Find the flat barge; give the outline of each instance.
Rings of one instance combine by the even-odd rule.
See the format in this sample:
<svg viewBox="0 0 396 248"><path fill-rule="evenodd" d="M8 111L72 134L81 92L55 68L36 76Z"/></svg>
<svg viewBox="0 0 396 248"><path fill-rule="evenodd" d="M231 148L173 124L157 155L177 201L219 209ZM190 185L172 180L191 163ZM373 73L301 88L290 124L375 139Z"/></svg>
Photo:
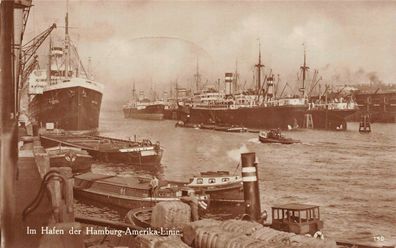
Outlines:
<svg viewBox="0 0 396 248"><path fill-rule="evenodd" d="M44 134L40 136L41 144L46 148L61 145L79 148L86 151L97 160L105 162L120 163L127 165L142 166L155 166L160 164L163 152L163 150L158 142L154 144L149 140L137 141L125 140L100 136L82 135L60 134Z"/></svg>

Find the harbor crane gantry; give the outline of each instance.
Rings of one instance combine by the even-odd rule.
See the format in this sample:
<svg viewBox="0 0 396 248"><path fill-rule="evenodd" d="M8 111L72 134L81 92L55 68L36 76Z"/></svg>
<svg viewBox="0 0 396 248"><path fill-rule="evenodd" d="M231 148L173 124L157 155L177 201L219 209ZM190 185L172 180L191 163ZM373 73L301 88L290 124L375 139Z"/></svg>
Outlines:
<svg viewBox="0 0 396 248"><path fill-rule="evenodd" d="M22 79L24 77L26 79L29 74L26 73L30 66L27 66L30 61L35 55L35 54L38 49L50 34L56 27L56 24L54 23L47 29L38 35L22 46L21 58L20 63L20 74ZM20 89L24 86L25 80L24 82L21 78ZM33 62L28 65L32 65L34 61Z"/></svg>
<svg viewBox="0 0 396 248"><path fill-rule="evenodd" d="M29 76L33 71L34 70L38 67L39 63L38 59L38 55L35 55L33 58L33 59L26 67L22 72L21 77L21 89L25 88L28 85L26 84L25 83Z"/></svg>

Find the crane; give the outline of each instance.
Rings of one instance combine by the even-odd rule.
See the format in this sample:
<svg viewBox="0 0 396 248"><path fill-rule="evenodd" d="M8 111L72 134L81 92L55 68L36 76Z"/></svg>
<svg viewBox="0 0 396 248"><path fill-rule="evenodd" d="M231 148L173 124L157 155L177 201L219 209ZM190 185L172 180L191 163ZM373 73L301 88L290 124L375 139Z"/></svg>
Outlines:
<svg viewBox="0 0 396 248"><path fill-rule="evenodd" d="M321 79L322 81L322 77L320 77L317 79L318 74L318 70L316 70L315 69L314 74L311 85L313 86L311 88L310 86L310 91L308 93L308 97L310 97L312 92L315 88L317 84ZM320 92L319 93L320 95Z"/></svg>
<svg viewBox="0 0 396 248"><path fill-rule="evenodd" d="M56 28L56 24L54 23L47 29L32 39L22 46L22 50L20 62L20 69L19 74L22 78L24 75L28 75L26 72L29 66L27 66L27 65L34 56L36 52L38 49L53 30L54 29ZM22 88L25 82L21 79L20 84L20 88Z"/></svg>
<svg viewBox="0 0 396 248"><path fill-rule="evenodd" d="M25 88L27 84L25 84L30 74L37 68L39 64L38 57L36 54L33 59L25 69L22 73L21 77L22 87L21 89Z"/></svg>

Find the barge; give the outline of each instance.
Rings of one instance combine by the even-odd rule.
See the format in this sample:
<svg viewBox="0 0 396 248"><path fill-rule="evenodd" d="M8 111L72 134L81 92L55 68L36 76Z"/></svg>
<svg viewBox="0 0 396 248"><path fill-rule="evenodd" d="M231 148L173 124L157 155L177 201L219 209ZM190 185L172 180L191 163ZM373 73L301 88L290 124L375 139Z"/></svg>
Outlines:
<svg viewBox="0 0 396 248"><path fill-rule="evenodd" d="M44 134L40 136L41 143L45 148L61 145L79 148L88 152L91 156L100 161L118 163L122 163L126 165L145 166L153 166L160 165L163 152L163 150L158 142L154 144L149 140L144 140L140 142L136 141L118 139L100 136L63 134Z"/></svg>
<svg viewBox="0 0 396 248"><path fill-rule="evenodd" d="M123 176L105 175L90 173L86 173L75 177L74 192L76 197L80 199L93 201L108 205L110 205L124 209L128 209L154 206L157 202L164 201L178 201L181 197L190 195L194 190L190 188L170 183L156 186L153 182L154 178L138 176ZM208 202L210 198L206 195L198 195L198 200Z"/></svg>

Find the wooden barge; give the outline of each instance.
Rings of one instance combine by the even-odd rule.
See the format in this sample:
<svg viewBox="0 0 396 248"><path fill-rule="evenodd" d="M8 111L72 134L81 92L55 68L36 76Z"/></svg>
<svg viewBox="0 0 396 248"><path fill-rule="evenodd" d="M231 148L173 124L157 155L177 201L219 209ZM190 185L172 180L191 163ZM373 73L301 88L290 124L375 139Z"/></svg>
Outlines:
<svg viewBox="0 0 396 248"><path fill-rule="evenodd" d="M163 152L163 150L158 142L154 144L149 140L144 140L140 142L99 136L83 135L59 134L44 134L40 136L41 144L45 147L51 147L61 145L79 148L88 152L91 156L100 161L106 162L121 163L126 165L147 166L151 166L160 165Z"/></svg>

